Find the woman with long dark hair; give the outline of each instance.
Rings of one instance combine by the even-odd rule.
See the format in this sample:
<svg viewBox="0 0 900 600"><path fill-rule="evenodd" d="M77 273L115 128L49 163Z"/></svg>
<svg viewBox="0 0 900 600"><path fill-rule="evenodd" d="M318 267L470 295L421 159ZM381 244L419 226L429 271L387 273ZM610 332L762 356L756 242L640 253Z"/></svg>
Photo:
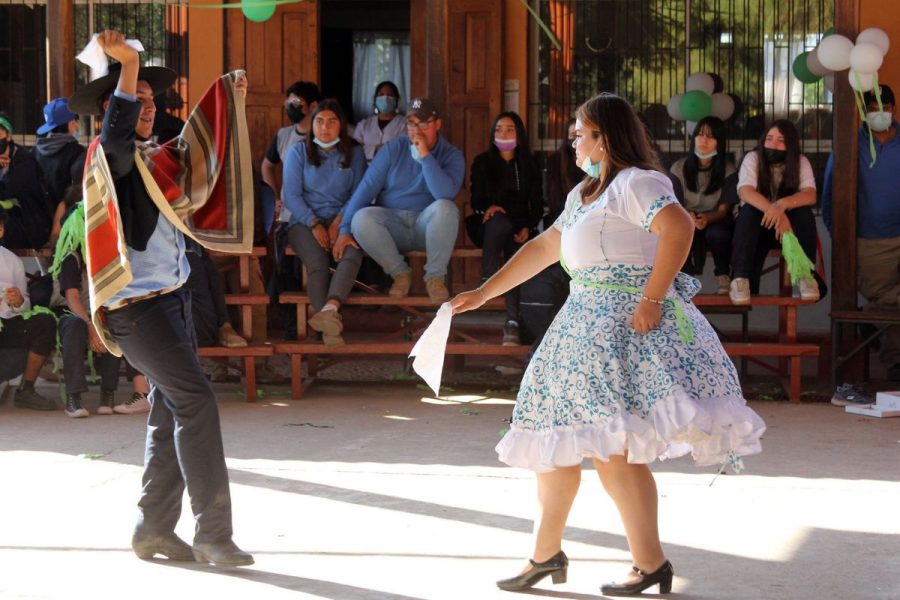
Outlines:
<svg viewBox="0 0 900 600"><path fill-rule="evenodd" d="M516 112L502 112L495 118L487 150L474 158L471 169L471 204L474 214L466 218L467 232L475 244L482 248L482 282L494 274L501 263L501 257L507 261L531 235L532 230L538 225L543 212L541 175L530 146L523 122ZM505 346L520 344L519 321L519 290L515 288L506 294L507 313L502 342Z"/></svg>
<svg viewBox="0 0 900 600"><path fill-rule="evenodd" d="M669 171L680 181L684 198L683 204L693 219L695 230L690 254L682 270L689 275L702 275L708 248L712 252L715 266L716 288L718 294L728 294L730 286L730 266L733 225L731 211L735 200L736 168L727 155L726 127L720 118L709 116L700 120L695 127L691 141L688 155L675 162Z"/></svg>
<svg viewBox="0 0 900 600"><path fill-rule="evenodd" d="M647 132L628 103L613 94L601 94L581 105L576 114L576 161L587 177L570 192L565 209L553 226L523 246L495 275L476 289L452 299L454 314L475 309L559 260L572 277L570 294L531 360L523 378L509 431L496 448L503 463L536 471L540 508L531 560L518 575L496 582L504 590L526 590L548 575L558 584L566 580L568 561L560 546L568 514L580 485L582 460L588 456L618 509L635 565L627 581L602 586L606 595L635 594L657 584L662 594L671 590L674 572L661 547L658 530L656 483L647 463L690 453L698 464L740 464L740 456L759 452L764 422L746 405L734 366L710 325L690 300L699 288L694 278L678 273L689 251L693 229L691 218L674 197L671 182L657 164Z"/></svg>
<svg viewBox="0 0 900 600"><path fill-rule="evenodd" d="M816 227L812 207L816 202L816 188L814 175L809 161L801 152L799 135L794 125L789 120L775 120L761 137L756 148L745 156L741 164L737 186L742 205L736 220L733 242L733 278L729 295L734 304L750 304L752 293L758 293L762 268L769 250L788 233L794 233L807 259L814 264L816 259ZM804 273L790 273L798 282L801 299L817 301L820 297L819 285L810 270Z"/></svg>
<svg viewBox="0 0 900 600"><path fill-rule="evenodd" d="M337 265L334 276L329 272L332 265L331 251L338 236L345 206L364 174L366 163L362 148L346 135L347 123L342 108L336 100L328 99L319 103L312 116L312 133L303 144L296 144L291 148L285 161L283 193L285 205L291 213L287 240L307 269L310 302L315 312L308 323L311 328L321 333L325 345L340 345L344 343L341 334L343 327L339 309L351 289L362 260L362 252L358 247L348 246Z"/></svg>

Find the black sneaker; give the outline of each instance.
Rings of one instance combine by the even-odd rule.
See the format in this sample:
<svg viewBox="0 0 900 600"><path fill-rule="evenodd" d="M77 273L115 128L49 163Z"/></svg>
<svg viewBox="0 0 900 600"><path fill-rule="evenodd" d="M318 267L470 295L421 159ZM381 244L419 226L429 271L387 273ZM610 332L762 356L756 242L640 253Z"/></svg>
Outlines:
<svg viewBox="0 0 900 600"><path fill-rule="evenodd" d="M504 326L503 329L502 346L517 346L521 344L521 340L518 323L509 319Z"/></svg>
<svg viewBox="0 0 900 600"><path fill-rule="evenodd" d="M73 418L84 418L89 416L88 411L82 407L80 394L76 393L68 395L65 407L66 416Z"/></svg>
<svg viewBox="0 0 900 600"><path fill-rule="evenodd" d="M115 392L111 391L101 390L101 399L98 407L96 411L98 415L111 415L114 413L115 397Z"/></svg>
<svg viewBox="0 0 900 600"><path fill-rule="evenodd" d="M58 409L55 403L39 394L34 388L24 389L16 389L14 397L14 406L18 408L25 408L34 410L49 411Z"/></svg>

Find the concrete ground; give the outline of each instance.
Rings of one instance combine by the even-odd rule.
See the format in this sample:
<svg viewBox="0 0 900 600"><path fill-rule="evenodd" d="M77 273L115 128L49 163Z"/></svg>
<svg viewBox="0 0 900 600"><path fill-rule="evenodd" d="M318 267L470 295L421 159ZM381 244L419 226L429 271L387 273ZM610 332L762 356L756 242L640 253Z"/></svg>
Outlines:
<svg viewBox="0 0 900 600"><path fill-rule="evenodd" d="M236 542L256 556L254 567L226 570L203 565L137 560L128 546L140 481L144 428L143 416L114 416L72 420L62 414L13 409L8 399L0 411L0 598L209 598L293 598L414 600L515 598L494 588L494 580L517 574L530 552L535 487L532 474L500 465L493 450L510 414L512 393L472 387L437 401L411 383L329 383L314 386L303 401L290 402L278 388L253 405L242 402L236 383L218 386L226 450L231 475ZM898 599L900 588L900 419L874 420L848 415L831 405L754 402L753 406L769 424L762 455L748 458L744 474L714 477L712 468L697 469L686 459L654 464L660 498L661 535L676 572L674 597L685 599ZM570 599L600 598L598 584L623 577L631 562L616 511L588 469L563 542L571 562L568 583L554 586L546 579L531 594ZM186 505L177 533L190 541L193 523Z"/></svg>

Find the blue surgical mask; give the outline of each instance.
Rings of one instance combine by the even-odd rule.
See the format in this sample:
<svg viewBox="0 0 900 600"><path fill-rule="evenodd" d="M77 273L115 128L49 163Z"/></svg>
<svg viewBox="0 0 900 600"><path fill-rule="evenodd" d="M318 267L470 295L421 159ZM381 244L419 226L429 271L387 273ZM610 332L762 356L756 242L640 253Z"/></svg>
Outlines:
<svg viewBox="0 0 900 600"><path fill-rule="evenodd" d="M592 163L589 155L584 158L584 159L580 167L587 175L598 180L605 160L601 160L597 163ZM600 142L599 138L591 152L592 154L595 148L596 149Z"/></svg>
<svg viewBox="0 0 900 600"><path fill-rule="evenodd" d="M396 110L398 102L397 98L390 96L377 96L375 99L375 108L381 113L391 113Z"/></svg>
<svg viewBox="0 0 900 600"><path fill-rule="evenodd" d="M412 158L418 162L421 161L421 157L417 148L415 144L410 144L409 147Z"/></svg>
<svg viewBox="0 0 900 600"><path fill-rule="evenodd" d="M328 149L333 147L340 142L340 137L336 137L335 139L330 142L322 142L320 139L316 138L313 139L313 143L324 149Z"/></svg>
<svg viewBox="0 0 900 600"><path fill-rule="evenodd" d="M868 112L866 116L866 121L871 129L876 132L882 132L886 131L890 128L892 121L892 114L885 111L875 111L871 112Z"/></svg>
<svg viewBox="0 0 900 600"><path fill-rule="evenodd" d="M695 148L694 153L696 157L702 160L706 160L714 158L717 154L717 150L713 150L708 153L703 153L696 149Z"/></svg>

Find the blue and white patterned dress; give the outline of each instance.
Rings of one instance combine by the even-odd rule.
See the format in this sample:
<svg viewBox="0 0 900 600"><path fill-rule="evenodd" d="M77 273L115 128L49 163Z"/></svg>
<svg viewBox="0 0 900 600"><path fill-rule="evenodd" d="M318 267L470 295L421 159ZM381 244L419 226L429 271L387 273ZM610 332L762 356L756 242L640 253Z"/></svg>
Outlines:
<svg viewBox="0 0 900 600"><path fill-rule="evenodd" d="M698 465L739 463L739 457L760 452L765 423L745 402L734 366L709 323L690 300L701 289L698 280L679 273L668 293L660 324L647 334L637 334L630 324L641 295L621 288L643 289L651 271L658 238L649 231L651 222L662 208L676 202L669 179L661 173L633 168L620 172L597 201L582 206L580 184L570 192L566 209L554 225L562 234L561 253L573 279L569 295L524 373L510 429L496 448L502 462L543 473L560 467L580 464L584 457L608 458L627 451L630 463L645 463L691 453ZM692 338L677 327L677 308L692 331Z"/></svg>

